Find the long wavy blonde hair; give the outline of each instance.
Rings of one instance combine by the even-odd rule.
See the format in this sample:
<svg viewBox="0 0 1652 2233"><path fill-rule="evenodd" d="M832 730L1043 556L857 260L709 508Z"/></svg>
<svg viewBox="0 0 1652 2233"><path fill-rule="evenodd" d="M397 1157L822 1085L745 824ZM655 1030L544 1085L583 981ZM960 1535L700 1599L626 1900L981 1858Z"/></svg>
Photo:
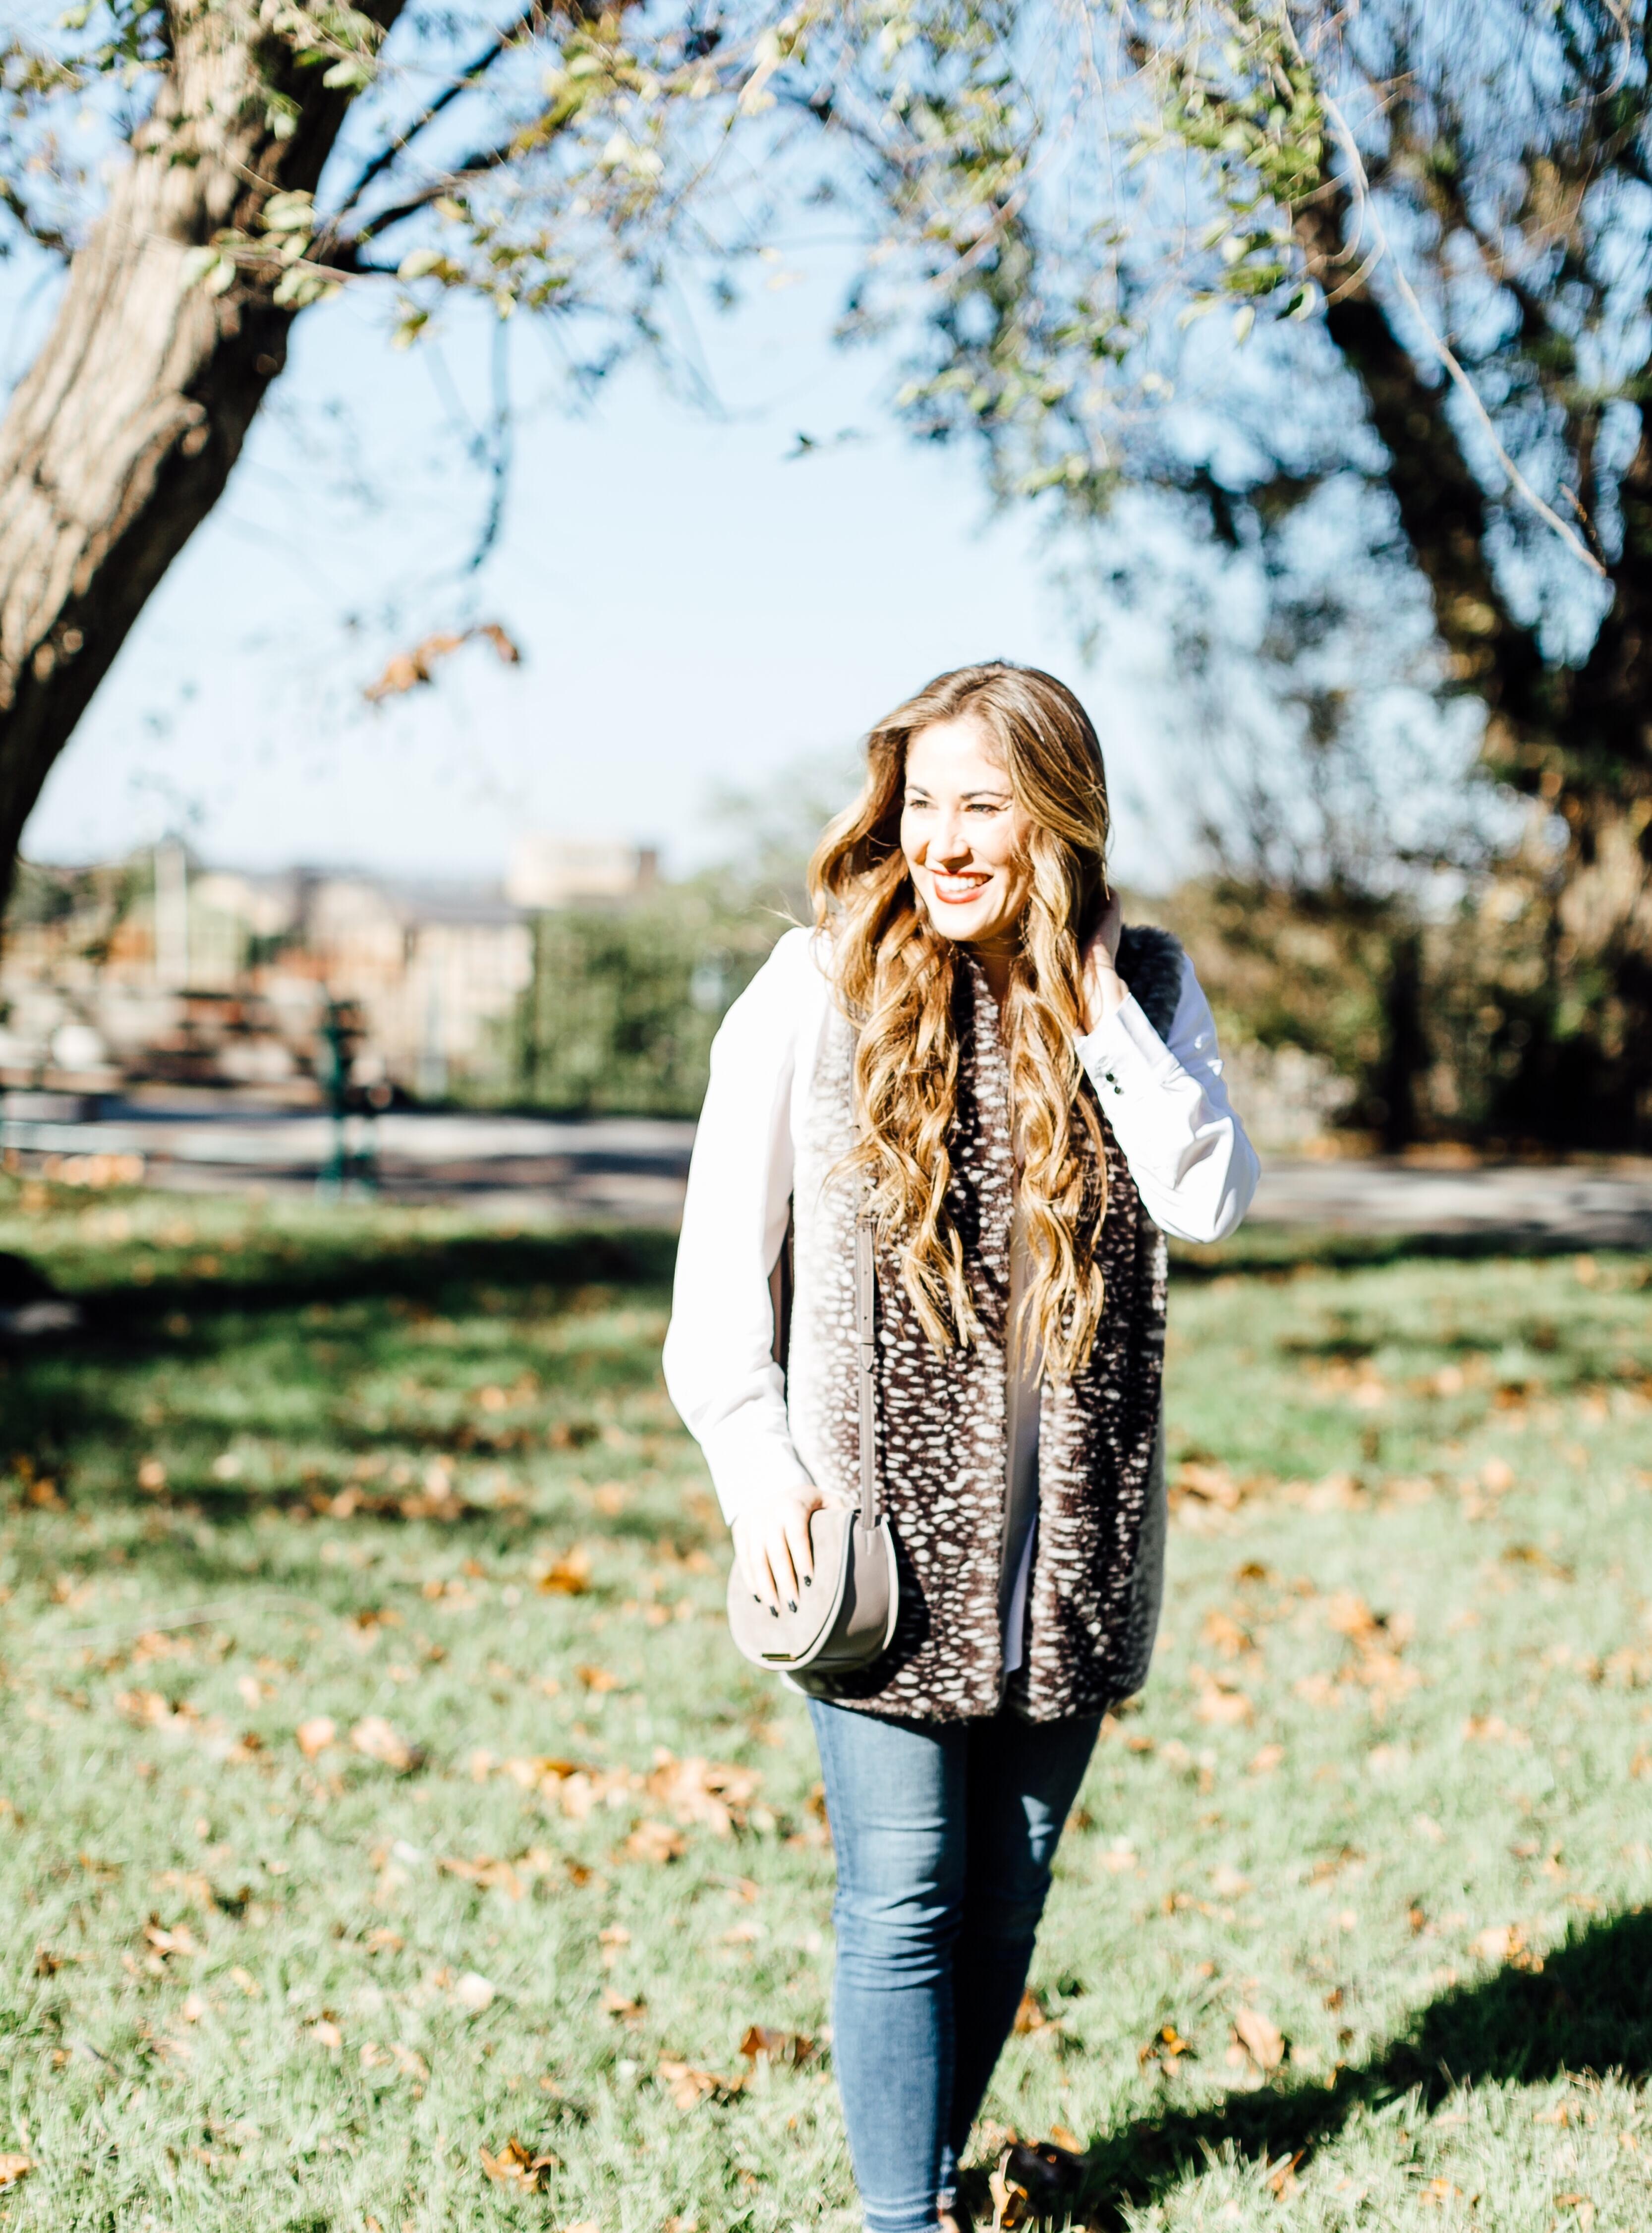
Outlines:
<svg viewBox="0 0 1652 2233"><path fill-rule="evenodd" d="M1026 852L1030 890L1002 1015L1030 1274L1014 1340L1036 1340L1051 1372L1069 1376L1088 1361L1105 1297L1096 1247L1107 1198L1101 1124L1076 1058L1083 945L1106 904L1105 857L1109 823L1102 749L1084 708L1063 685L1040 670L994 661L942 674L869 731L862 797L826 830L809 868L816 921L832 935L837 996L859 1032L854 1083L861 1137L842 1168L862 1176L881 1235L894 1247L903 1283L927 1333L938 1350L973 1342L981 1331L967 1284L961 1240L946 1210L960 1054L956 1011L960 949L930 921L908 875L900 836L908 747L923 729L968 713L986 730L1031 830Z"/></svg>

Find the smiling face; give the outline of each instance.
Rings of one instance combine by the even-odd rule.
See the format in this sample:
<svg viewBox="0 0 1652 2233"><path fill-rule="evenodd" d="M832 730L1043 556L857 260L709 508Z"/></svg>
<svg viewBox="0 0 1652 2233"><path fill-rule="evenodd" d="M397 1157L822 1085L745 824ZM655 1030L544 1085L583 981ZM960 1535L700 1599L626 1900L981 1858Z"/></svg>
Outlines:
<svg viewBox="0 0 1652 2233"><path fill-rule="evenodd" d="M1030 819L1015 801L1004 764L984 723L966 713L924 727L911 739L907 756L900 841L912 881L932 924L948 939L973 945L987 954L1014 952L1031 884L1025 850L1031 831Z"/></svg>

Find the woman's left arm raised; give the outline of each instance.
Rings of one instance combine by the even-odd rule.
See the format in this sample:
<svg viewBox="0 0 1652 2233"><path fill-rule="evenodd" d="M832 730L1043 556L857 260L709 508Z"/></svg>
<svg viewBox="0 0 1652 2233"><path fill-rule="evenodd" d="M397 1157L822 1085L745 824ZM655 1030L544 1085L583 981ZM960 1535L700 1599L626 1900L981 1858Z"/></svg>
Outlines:
<svg viewBox="0 0 1652 2233"><path fill-rule="evenodd" d="M1200 1244L1217 1241L1234 1231L1250 1205L1260 1173L1259 1161L1227 1096L1213 1014L1190 962L1183 959L1178 1001L1167 1037L1161 1038L1115 971L1120 921L1115 901L1087 952L1084 986L1086 1032L1076 1048L1151 1217L1167 1234Z"/></svg>

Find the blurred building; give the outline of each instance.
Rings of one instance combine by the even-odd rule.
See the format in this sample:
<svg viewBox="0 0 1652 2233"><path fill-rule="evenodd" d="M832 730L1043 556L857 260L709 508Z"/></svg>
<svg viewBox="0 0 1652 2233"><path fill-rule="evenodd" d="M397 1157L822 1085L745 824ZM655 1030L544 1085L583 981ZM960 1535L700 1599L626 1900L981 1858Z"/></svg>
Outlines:
<svg viewBox="0 0 1652 2233"><path fill-rule="evenodd" d="M366 1024L359 1082L378 1077L425 1098L504 1090L509 1084L514 1017L534 972L534 917L551 908L623 905L654 885L655 855L633 847L530 837L520 842L504 882L418 881L303 868L270 875L211 867L175 841L115 863L77 869L23 864L0 947L0 1086L94 1092L151 1085L254 1089L262 1098L314 1102L319 1032L329 1001L353 1003Z"/></svg>

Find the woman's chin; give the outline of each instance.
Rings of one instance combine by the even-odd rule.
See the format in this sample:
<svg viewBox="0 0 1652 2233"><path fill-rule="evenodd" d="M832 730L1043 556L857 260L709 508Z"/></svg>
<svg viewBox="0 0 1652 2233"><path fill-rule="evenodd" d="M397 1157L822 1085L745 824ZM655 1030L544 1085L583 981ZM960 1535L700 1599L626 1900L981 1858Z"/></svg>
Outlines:
<svg viewBox="0 0 1652 2233"><path fill-rule="evenodd" d="M932 919L937 930L952 942L982 948L996 947L1005 942L1005 935L1003 927L993 920L952 922L938 909Z"/></svg>

